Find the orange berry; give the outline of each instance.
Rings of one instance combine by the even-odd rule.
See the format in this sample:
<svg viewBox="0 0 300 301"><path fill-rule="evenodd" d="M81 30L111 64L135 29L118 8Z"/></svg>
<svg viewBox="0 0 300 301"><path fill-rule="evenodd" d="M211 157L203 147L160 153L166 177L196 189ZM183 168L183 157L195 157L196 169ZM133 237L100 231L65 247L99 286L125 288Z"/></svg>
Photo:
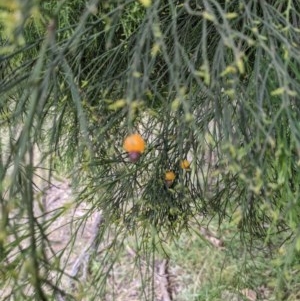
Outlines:
<svg viewBox="0 0 300 301"><path fill-rule="evenodd" d="M175 173L172 171L167 171L165 174L165 180L168 181L174 181L175 177L176 177Z"/></svg>
<svg viewBox="0 0 300 301"><path fill-rule="evenodd" d="M145 149L145 142L141 135L137 133L133 134L132 134L126 137L123 144L123 147L126 152L128 152L128 154L130 161L134 163L138 161L141 155L141 153L143 153Z"/></svg>
<svg viewBox="0 0 300 301"><path fill-rule="evenodd" d="M123 145L124 150L129 153L143 153L145 149L145 142L141 135L137 133L129 135L125 139Z"/></svg>
<svg viewBox="0 0 300 301"><path fill-rule="evenodd" d="M188 160L184 159L185 160L181 160L180 163L180 167L183 169L189 169L190 167L190 162Z"/></svg>
<svg viewBox="0 0 300 301"><path fill-rule="evenodd" d="M170 188L173 184L174 180L176 176L174 172L172 171L167 171L165 174L165 184L167 188Z"/></svg>

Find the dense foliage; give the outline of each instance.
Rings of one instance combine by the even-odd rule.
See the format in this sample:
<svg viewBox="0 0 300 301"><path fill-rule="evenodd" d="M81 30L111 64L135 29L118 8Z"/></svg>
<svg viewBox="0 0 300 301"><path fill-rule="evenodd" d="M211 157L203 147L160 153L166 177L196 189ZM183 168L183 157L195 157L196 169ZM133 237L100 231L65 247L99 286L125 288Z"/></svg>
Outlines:
<svg viewBox="0 0 300 301"><path fill-rule="evenodd" d="M121 1L14 1L0 1L1 31L0 65L1 153L1 223L0 228L1 284L16 283L16 289L11 294L11 301L33 297L37 300L49 300L65 289L50 272L64 273L43 250L50 244L47 238L47 223L36 214L36 182L39 176L49 183L55 173L65 173L72 179L76 205L85 202L91 206L83 221L94 211L101 211L105 221L104 230L99 231L99 241L110 228L116 229L114 243L129 235L136 235L142 238L141 251L145 254L151 254L164 247L166 237L174 240L184 231L189 231L194 223L207 225L212 217L218 217L219 225L225 220L232 222L249 248L265 248L269 254L275 252L284 244L288 249L282 269L298 263L300 246L299 225L300 112L299 108L300 78L300 4L296 1L218 1L212 0L182 1L161 0ZM122 147L124 138L132 132L139 132L148 146L137 163L130 162ZM165 182L165 173L172 170L176 177L170 188ZM25 280L14 273L14 269L25 269L29 277ZM179 162L187 158L191 163L188 170L182 169ZM102 270L97 275L99 292L105 285L99 280ZM45 212L40 201L41 212Z"/></svg>

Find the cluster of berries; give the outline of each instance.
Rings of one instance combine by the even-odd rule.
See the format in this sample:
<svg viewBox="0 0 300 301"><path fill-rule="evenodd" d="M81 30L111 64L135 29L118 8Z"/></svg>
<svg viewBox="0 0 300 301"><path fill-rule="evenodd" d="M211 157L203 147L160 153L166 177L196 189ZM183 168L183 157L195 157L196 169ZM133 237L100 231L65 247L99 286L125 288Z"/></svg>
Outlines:
<svg viewBox="0 0 300 301"><path fill-rule="evenodd" d="M133 163L137 162L139 159L141 155L145 150L145 142L141 135L137 133L135 133L126 137L124 141L123 146L124 150L128 153L129 160ZM168 188L171 187L176 177L175 173L172 171L166 171L165 176L165 183ZM180 167L185 170L189 170L190 166L190 162L185 159L180 162Z"/></svg>

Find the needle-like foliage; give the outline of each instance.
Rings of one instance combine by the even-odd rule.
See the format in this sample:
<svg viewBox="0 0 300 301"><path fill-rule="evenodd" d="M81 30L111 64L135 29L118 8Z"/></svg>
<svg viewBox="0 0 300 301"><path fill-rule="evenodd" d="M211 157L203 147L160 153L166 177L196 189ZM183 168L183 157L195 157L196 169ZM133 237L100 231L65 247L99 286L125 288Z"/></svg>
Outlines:
<svg viewBox="0 0 300 301"><path fill-rule="evenodd" d="M43 199L44 189L56 173L63 172L73 181L75 206L85 203L89 209L79 222L84 224L92 213L100 211L104 221L98 233L98 244L105 239L109 239L109 245L101 258L103 265L92 275L95 291L89 300L98 300L105 295L108 276L125 238L130 235L137 238L138 249L150 265L155 259L155 252L163 252L164 244L190 229L193 223L208 225L210 218L217 216L219 225L225 220L233 222L249 247L278 246L286 241L290 243L287 265L291 264L300 248L299 226L300 98L300 5L298 1L240 1L190 0L98 1L16 1L0 1L0 96L1 162L0 285L7 300L46 300L76 297L61 280L65 270L48 237L50 225L67 212L69 205L63 204L54 215L47 212ZM123 149L124 137L137 131L148 145L137 163L132 163ZM172 170L177 175L171 184L166 183L165 172ZM180 161L187 158L190 163L189 169L181 169ZM75 230L70 241L71 250L77 234Z"/></svg>

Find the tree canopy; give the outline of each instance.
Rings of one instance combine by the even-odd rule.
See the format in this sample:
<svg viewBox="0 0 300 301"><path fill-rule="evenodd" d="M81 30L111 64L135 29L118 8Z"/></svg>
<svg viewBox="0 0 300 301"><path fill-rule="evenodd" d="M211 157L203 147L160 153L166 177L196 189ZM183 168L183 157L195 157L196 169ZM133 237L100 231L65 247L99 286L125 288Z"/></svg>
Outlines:
<svg viewBox="0 0 300 301"><path fill-rule="evenodd" d="M299 107L300 79L300 1L263 1L167 0L53 1L0 1L0 54L1 166L0 281L4 290L10 282L17 284L6 300L28 299L45 300L61 297L76 298L65 291L59 280L64 270L55 260L55 253L50 259L44 250L49 247L47 214L42 201L44 189L57 173L70 177L74 191L74 201L78 206L84 202L90 206L80 223L85 222L93 212L100 212L103 219L96 236L99 242L112 228L114 234L110 259L113 263L120 241L131 235L141 238L140 251L148 258L182 233L190 231L192 224L207 225L213 217L221 225L225 219L235 224L238 233L249 249L258 247L274 253L284 244L289 245L283 268L297 263L300 248L299 223L300 112ZM124 138L138 132L147 145L136 162L131 162L123 146ZM96 278L99 291L105 286L101 270ZM23 269L28 277L24 281L12 270ZM51 221L65 212L66 206Z"/></svg>

